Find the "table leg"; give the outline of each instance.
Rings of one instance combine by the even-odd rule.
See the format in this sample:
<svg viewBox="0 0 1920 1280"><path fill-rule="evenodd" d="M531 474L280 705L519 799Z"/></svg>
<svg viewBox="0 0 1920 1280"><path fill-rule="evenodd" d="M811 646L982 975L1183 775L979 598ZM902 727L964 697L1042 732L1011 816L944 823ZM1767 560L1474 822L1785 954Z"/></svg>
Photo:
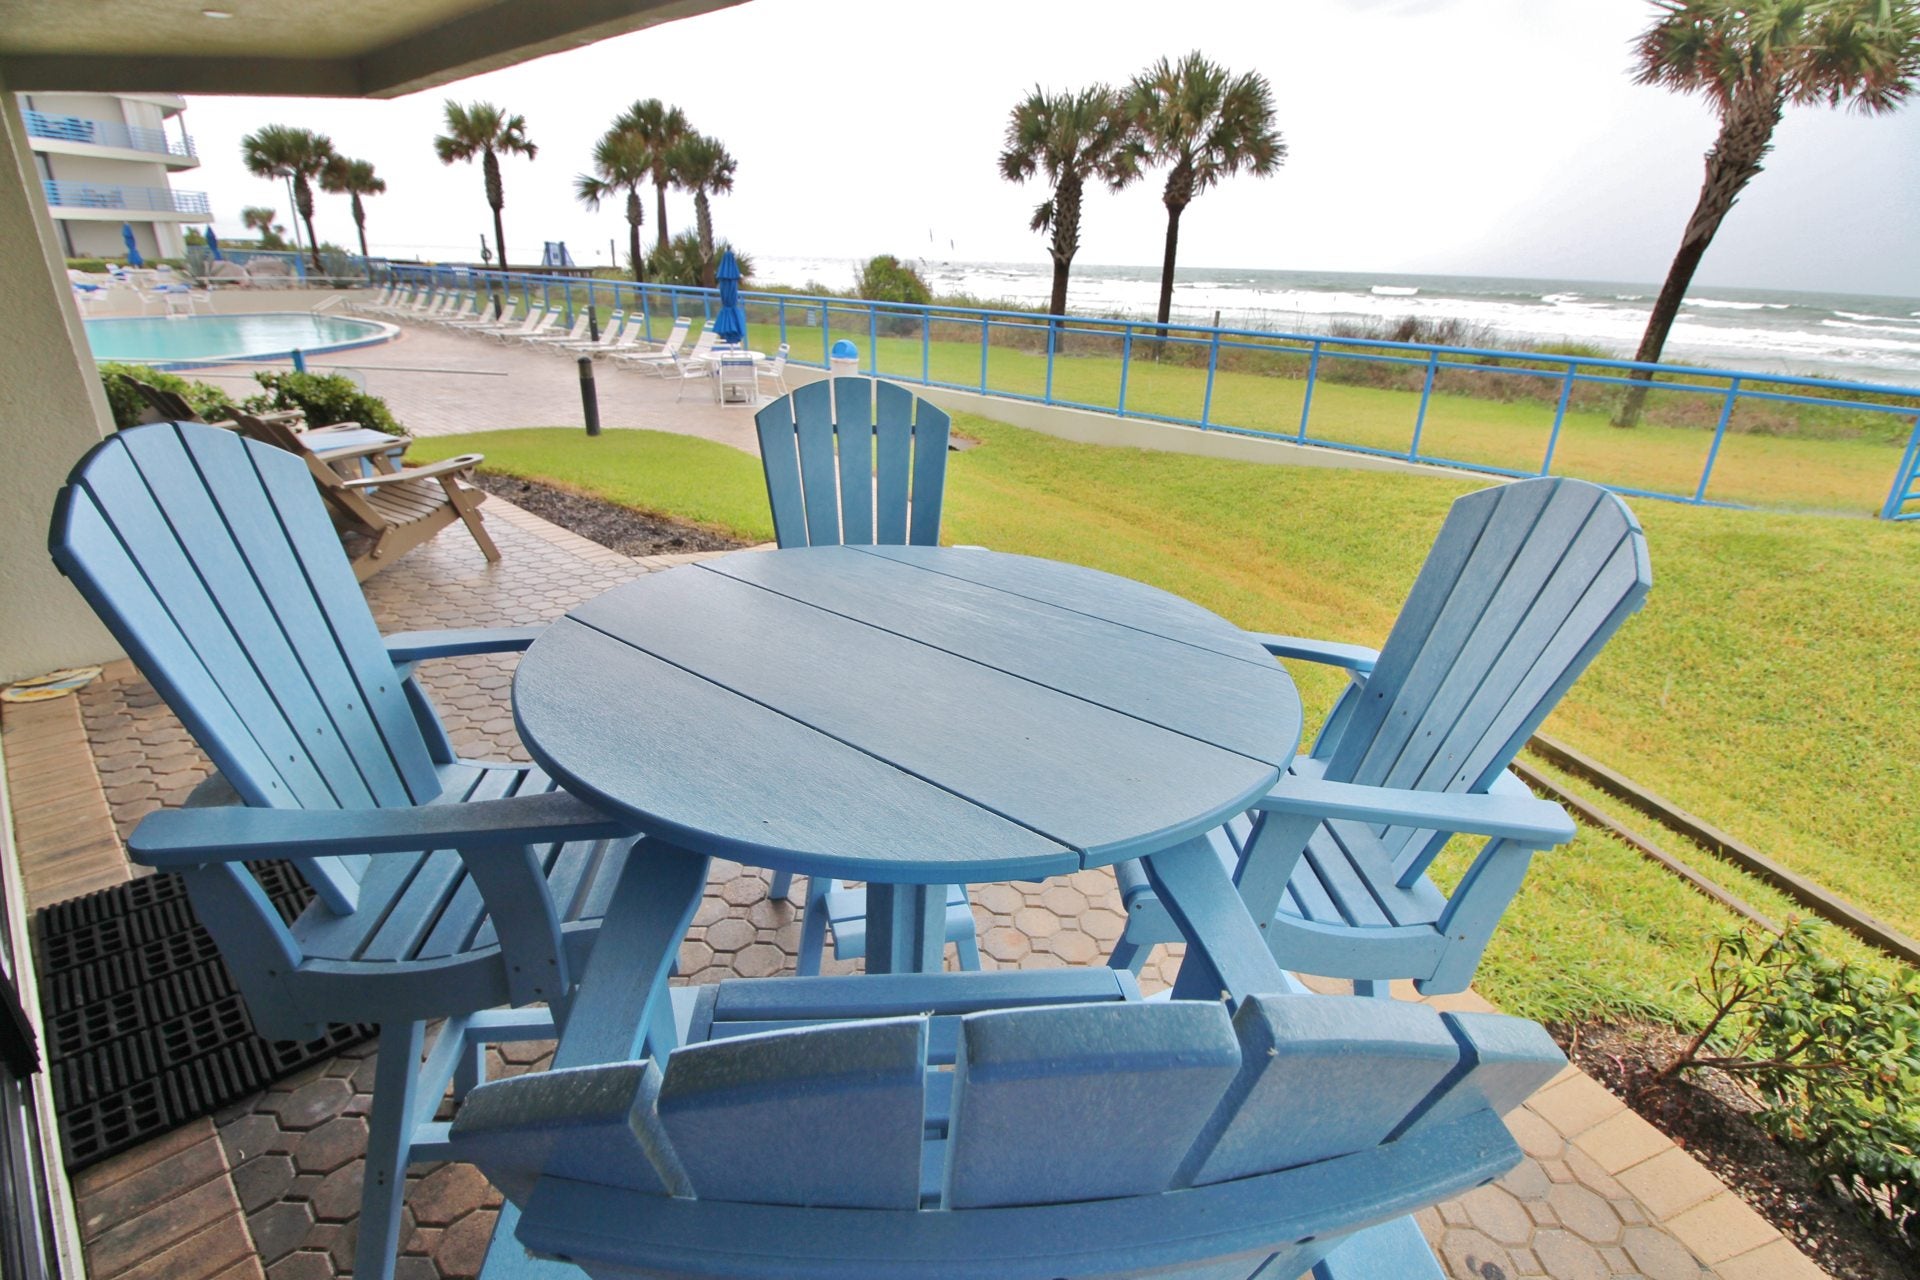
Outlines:
<svg viewBox="0 0 1920 1280"><path fill-rule="evenodd" d="M554 1062L556 1069L636 1059L649 1030L671 1021L651 1016L667 998L666 987L683 937L700 902L708 872L709 858L649 837L636 844L623 867L598 938L566 1013Z"/></svg>
<svg viewBox="0 0 1920 1280"><path fill-rule="evenodd" d="M1217 1000L1224 996L1235 1003L1249 994L1275 993L1297 989L1295 984L1279 967L1234 884L1203 836L1151 855L1143 861L1150 881L1189 943L1172 995L1177 999Z"/></svg>
<svg viewBox="0 0 1920 1280"><path fill-rule="evenodd" d="M866 973L936 973L944 968L946 885L867 885L867 925Z"/></svg>

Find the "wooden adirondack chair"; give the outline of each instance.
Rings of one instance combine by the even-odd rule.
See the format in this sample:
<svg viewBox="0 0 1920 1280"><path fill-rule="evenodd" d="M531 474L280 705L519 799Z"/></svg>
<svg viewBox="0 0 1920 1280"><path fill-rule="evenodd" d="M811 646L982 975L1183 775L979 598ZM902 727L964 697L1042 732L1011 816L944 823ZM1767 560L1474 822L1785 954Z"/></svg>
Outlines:
<svg viewBox="0 0 1920 1280"><path fill-rule="evenodd" d="M460 1095L480 1080L485 1043L554 1036L632 833L564 793L535 768L459 760L410 669L421 659L524 649L537 629L379 635L307 469L286 453L206 425L156 424L119 432L88 453L58 496L50 539L53 556L220 770L185 809L151 816L128 841L134 859L183 874L198 916L215 938L263 1035L305 1040L327 1022L378 1022L380 1045L355 1275L391 1277L408 1161L438 1159L445 1128L430 1121L449 1080ZM318 894L299 920L283 924L244 862L264 858L293 858ZM422 1069L423 1025L445 1018ZM544 1000L546 1009L497 1011Z"/></svg>
<svg viewBox="0 0 1920 1280"><path fill-rule="evenodd" d="M463 454L434 464L350 479L344 478L283 423L241 414L238 424L243 435L303 458L342 533L360 538L351 556L355 576L363 581L457 520L463 522L488 561L497 563L502 556L485 528L479 508L487 495L483 490L460 483L485 457L480 454Z"/></svg>
<svg viewBox="0 0 1920 1280"><path fill-rule="evenodd" d="M778 544L781 548L828 545L938 545L951 418L943 411L898 385L863 377L844 377L809 384L759 409L755 420ZM809 881L797 967L802 975L818 974L829 925L838 959L865 957L866 891L816 879ZM946 939L956 945L963 967L979 969L976 929L964 886L949 887ZM793 877L779 872L773 879L772 896L787 897Z"/></svg>
<svg viewBox="0 0 1920 1280"><path fill-rule="evenodd" d="M1645 537L1620 498L1586 481L1543 477L1479 491L1455 502L1382 651L1276 635L1258 637L1271 654L1343 667L1353 678L1312 747L1259 805L1212 836L1256 919L1265 920L1273 957L1287 970L1355 980L1363 993L1402 977L1429 994L1465 990L1498 921L1524 878L1532 854L1571 839L1574 827L1558 809L1536 800L1506 767L1611 635L1642 603L1652 581ZM1130 920L1111 963L1137 971L1153 943L1180 940L1138 862L1116 867ZM1426 876L1430 862L1455 833L1488 837L1479 855L1449 899Z"/></svg>
<svg viewBox="0 0 1920 1280"><path fill-rule="evenodd" d="M1276 993L1220 1001L1141 1002L1128 974L1085 970L741 981L677 990L688 1043L657 1059L558 1070L485 1084L470 1095L451 1128L452 1155L476 1163L513 1203L501 1219L535 1255L564 1258L594 1277L880 1280L1297 1277L1415 1280L1440 1275L1407 1214L1497 1176L1521 1157L1499 1118L1562 1068L1565 1059L1538 1025L1497 1015L1450 1015L1412 1004ZM486 1276L548 1274L535 1263L514 1264L498 1239Z"/></svg>

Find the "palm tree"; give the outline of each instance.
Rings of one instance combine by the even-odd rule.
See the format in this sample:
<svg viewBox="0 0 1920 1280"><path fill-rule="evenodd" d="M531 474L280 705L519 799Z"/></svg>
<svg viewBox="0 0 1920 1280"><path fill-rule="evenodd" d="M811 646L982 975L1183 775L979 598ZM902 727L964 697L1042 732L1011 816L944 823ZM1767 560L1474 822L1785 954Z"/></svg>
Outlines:
<svg viewBox="0 0 1920 1280"><path fill-rule="evenodd" d="M285 228L276 224L277 210L271 207L252 206L241 209L241 219L244 225L258 234L261 248L265 250L277 250L284 246L281 234Z"/></svg>
<svg viewBox="0 0 1920 1280"><path fill-rule="evenodd" d="M639 187L651 177L655 157L637 134L621 130L616 124L596 143L592 174L577 175L575 184L577 198L590 210L598 210L602 202L625 192L625 215L629 230L630 259L636 283L645 280L640 231L644 218L644 208L639 193Z"/></svg>
<svg viewBox="0 0 1920 1280"><path fill-rule="evenodd" d="M521 115L508 116L492 103L477 102L464 106L450 99L444 104L445 133L434 138L435 151L445 165L481 156L487 200L493 215L499 270L508 270L502 215L504 196L499 160L500 153L523 155L531 160L537 155L537 146L527 137L527 124Z"/></svg>
<svg viewBox="0 0 1920 1280"><path fill-rule="evenodd" d="M1275 125L1270 82L1256 72L1235 76L1195 51L1176 63L1163 58L1135 77L1128 89L1129 104L1141 132L1147 164L1170 166L1163 194L1168 217L1157 319L1164 326L1170 315L1180 218L1193 199L1220 181L1244 170L1260 177L1271 175L1286 158L1286 147Z"/></svg>
<svg viewBox="0 0 1920 1280"><path fill-rule="evenodd" d="M669 107L656 97L636 102L614 122L614 130L635 135L651 156L651 177L656 193L657 250L666 251L669 240L665 196L668 185L674 185L673 172L669 157L673 149L694 134L686 116L678 107Z"/></svg>
<svg viewBox="0 0 1920 1280"><path fill-rule="evenodd" d="M1745 186L1759 173L1786 105L1823 103L1875 114L1896 109L1913 93L1920 70L1920 6L1912 0L1653 0L1659 14L1637 44L1637 82L1705 96L1720 117L1719 131L1705 158L1705 181L1634 359L1657 363L1696 270L1715 234ZM1638 370L1614 425L1634 426L1647 394L1652 370Z"/></svg>
<svg viewBox="0 0 1920 1280"><path fill-rule="evenodd" d="M703 286L714 287L716 262L709 195L731 191L737 163L719 141L707 135L691 134L674 147L669 156L669 171L674 184L693 193L696 213L696 226L702 261L701 277Z"/></svg>
<svg viewBox="0 0 1920 1280"><path fill-rule="evenodd" d="M361 197L385 193L387 184L376 175L373 165L368 161L336 156L329 163L320 178L322 188L330 193L350 195L352 216L357 228L363 264L369 257L365 228L365 212Z"/></svg>
<svg viewBox="0 0 1920 1280"><path fill-rule="evenodd" d="M1054 95L1037 86L1010 114L999 168L1004 179L1021 183L1043 170L1054 193L1036 208L1030 223L1035 232L1051 232L1049 251L1054 263L1050 312L1064 316L1071 261L1078 250L1084 183L1091 177L1102 179L1116 193L1138 176L1141 151L1132 122L1119 96L1107 85L1099 84L1083 90Z"/></svg>
<svg viewBox="0 0 1920 1280"><path fill-rule="evenodd" d="M309 251L316 272L324 272L312 223L313 203L311 181L319 177L335 154L329 137L308 130L280 125L270 125L242 138L243 162L257 177L292 178L296 211L305 225Z"/></svg>

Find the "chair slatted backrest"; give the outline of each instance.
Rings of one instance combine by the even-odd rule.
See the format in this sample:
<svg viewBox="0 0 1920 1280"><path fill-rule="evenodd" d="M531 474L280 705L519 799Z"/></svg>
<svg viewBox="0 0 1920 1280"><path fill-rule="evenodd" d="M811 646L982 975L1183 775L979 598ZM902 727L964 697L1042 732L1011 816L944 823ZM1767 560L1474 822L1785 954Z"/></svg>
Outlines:
<svg viewBox="0 0 1920 1280"><path fill-rule="evenodd" d="M1450 792L1481 791L1491 785L1623 621L1642 604L1652 581L1645 537L1632 513L1618 497L1593 483L1541 477L1468 494L1454 503L1347 722L1327 753L1327 778L1376 786ZM1413 842L1414 831L1389 831L1389 848L1420 860L1432 853Z"/></svg>
<svg viewBox="0 0 1920 1280"><path fill-rule="evenodd" d="M165 423L124 430L90 451L75 468L56 502L50 549L58 567L72 580L246 804L281 808L365 808L425 804L441 791L429 750L307 467L298 458L227 431L202 425ZM365 856L311 859L310 881L336 912L350 912Z"/></svg>
<svg viewBox="0 0 1920 1280"><path fill-rule="evenodd" d="M361 492L347 486L343 476L315 453L293 429L280 419L241 414L236 420L240 433L250 439L300 459L325 502L347 521L353 531L373 537L391 523ZM405 482L396 479L396 486Z"/></svg>
<svg viewBox="0 0 1920 1280"><path fill-rule="evenodd" d="M938 545L951 418L942 410L898 385L865 377L838 377L806 385L760 409L755 419L779 547L833 545Z"/></svg>
<svg viewBox="0 0 1920 1280"><path fill-rule="evenodd" d="M928 1071L928 1018L885 1018L713 1040L673 1051L661 1082L648 1063L626 1063L525 1076L485 1086L470 1096L452 1130L457 1157L474 1161L509 1195L524 1196L543 1173L589 1183L728 1203L904 1210L1040 1206L1156 1195L1339 1158L1478 1111L1508 1111L1564 1067L1565 1059L1539 1025L1499 1015L1445 1014L1423 1006L1353 997L1250 996L1233 1017L1217 1002L1181 1001L1000 1009L964 1016L952 1071ZM951 1079L947 1106L930 1085Z"/></svg>

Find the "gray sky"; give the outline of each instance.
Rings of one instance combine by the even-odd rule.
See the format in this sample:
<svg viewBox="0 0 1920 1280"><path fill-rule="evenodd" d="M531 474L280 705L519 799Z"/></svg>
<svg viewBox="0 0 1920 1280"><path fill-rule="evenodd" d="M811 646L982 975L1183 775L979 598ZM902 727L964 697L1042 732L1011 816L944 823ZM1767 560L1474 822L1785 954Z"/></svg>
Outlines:
<svg viewBox="0 0 1920 1280"><path fill-rule="evenodd" d="M490 100L526 116L539 158L504 162L508 248L516 266L537 259L541 240L565 239L578 262L605 262L607 239L626 240L618 210L589 214L572 200L572 182L612 117L636 98L664 97L725 142L740 164L735 192L714 202L718 232L759 256L855 258L886 251L966 260L1045 262L1044 244L1025 224L1043 189L1004 183L994 168L1008 109L1029 89L1123 80L1153 59L1197 48L1235 70L1258 70L1271 80L1290 159L1272 179L1237 178L1198 199L1182 221L1181 266L1496 275L1648 282L1662 277L1696 195L1715 120L1708 105L1630 82L1630 42L1653 12L1643 0L1109 0L977 0L958 6L856 1L756 0L736 8L639 33L391 102L193 97L186 119L204 162L175 185L210 192L221 233L239 235L243 204L287 205L279 185L248 176L238 158L240 137L267 122L325 131L344 153L371 160L391 188L367 206L374 252L471 259L490 220L477 165L441 166L431 148L445 98ZM1723 228L1699 273L1702 284L1920 296L1920 107L1879 119L1807 107L1789 111L1770 160ZM1080 264L1157 264L1165 225L1158 174L1121 193L1088 197ZM318 195L316 223L323 239L354 243L345 198ZM670 228L692 226L690 198L669 195Z"/></svg>

